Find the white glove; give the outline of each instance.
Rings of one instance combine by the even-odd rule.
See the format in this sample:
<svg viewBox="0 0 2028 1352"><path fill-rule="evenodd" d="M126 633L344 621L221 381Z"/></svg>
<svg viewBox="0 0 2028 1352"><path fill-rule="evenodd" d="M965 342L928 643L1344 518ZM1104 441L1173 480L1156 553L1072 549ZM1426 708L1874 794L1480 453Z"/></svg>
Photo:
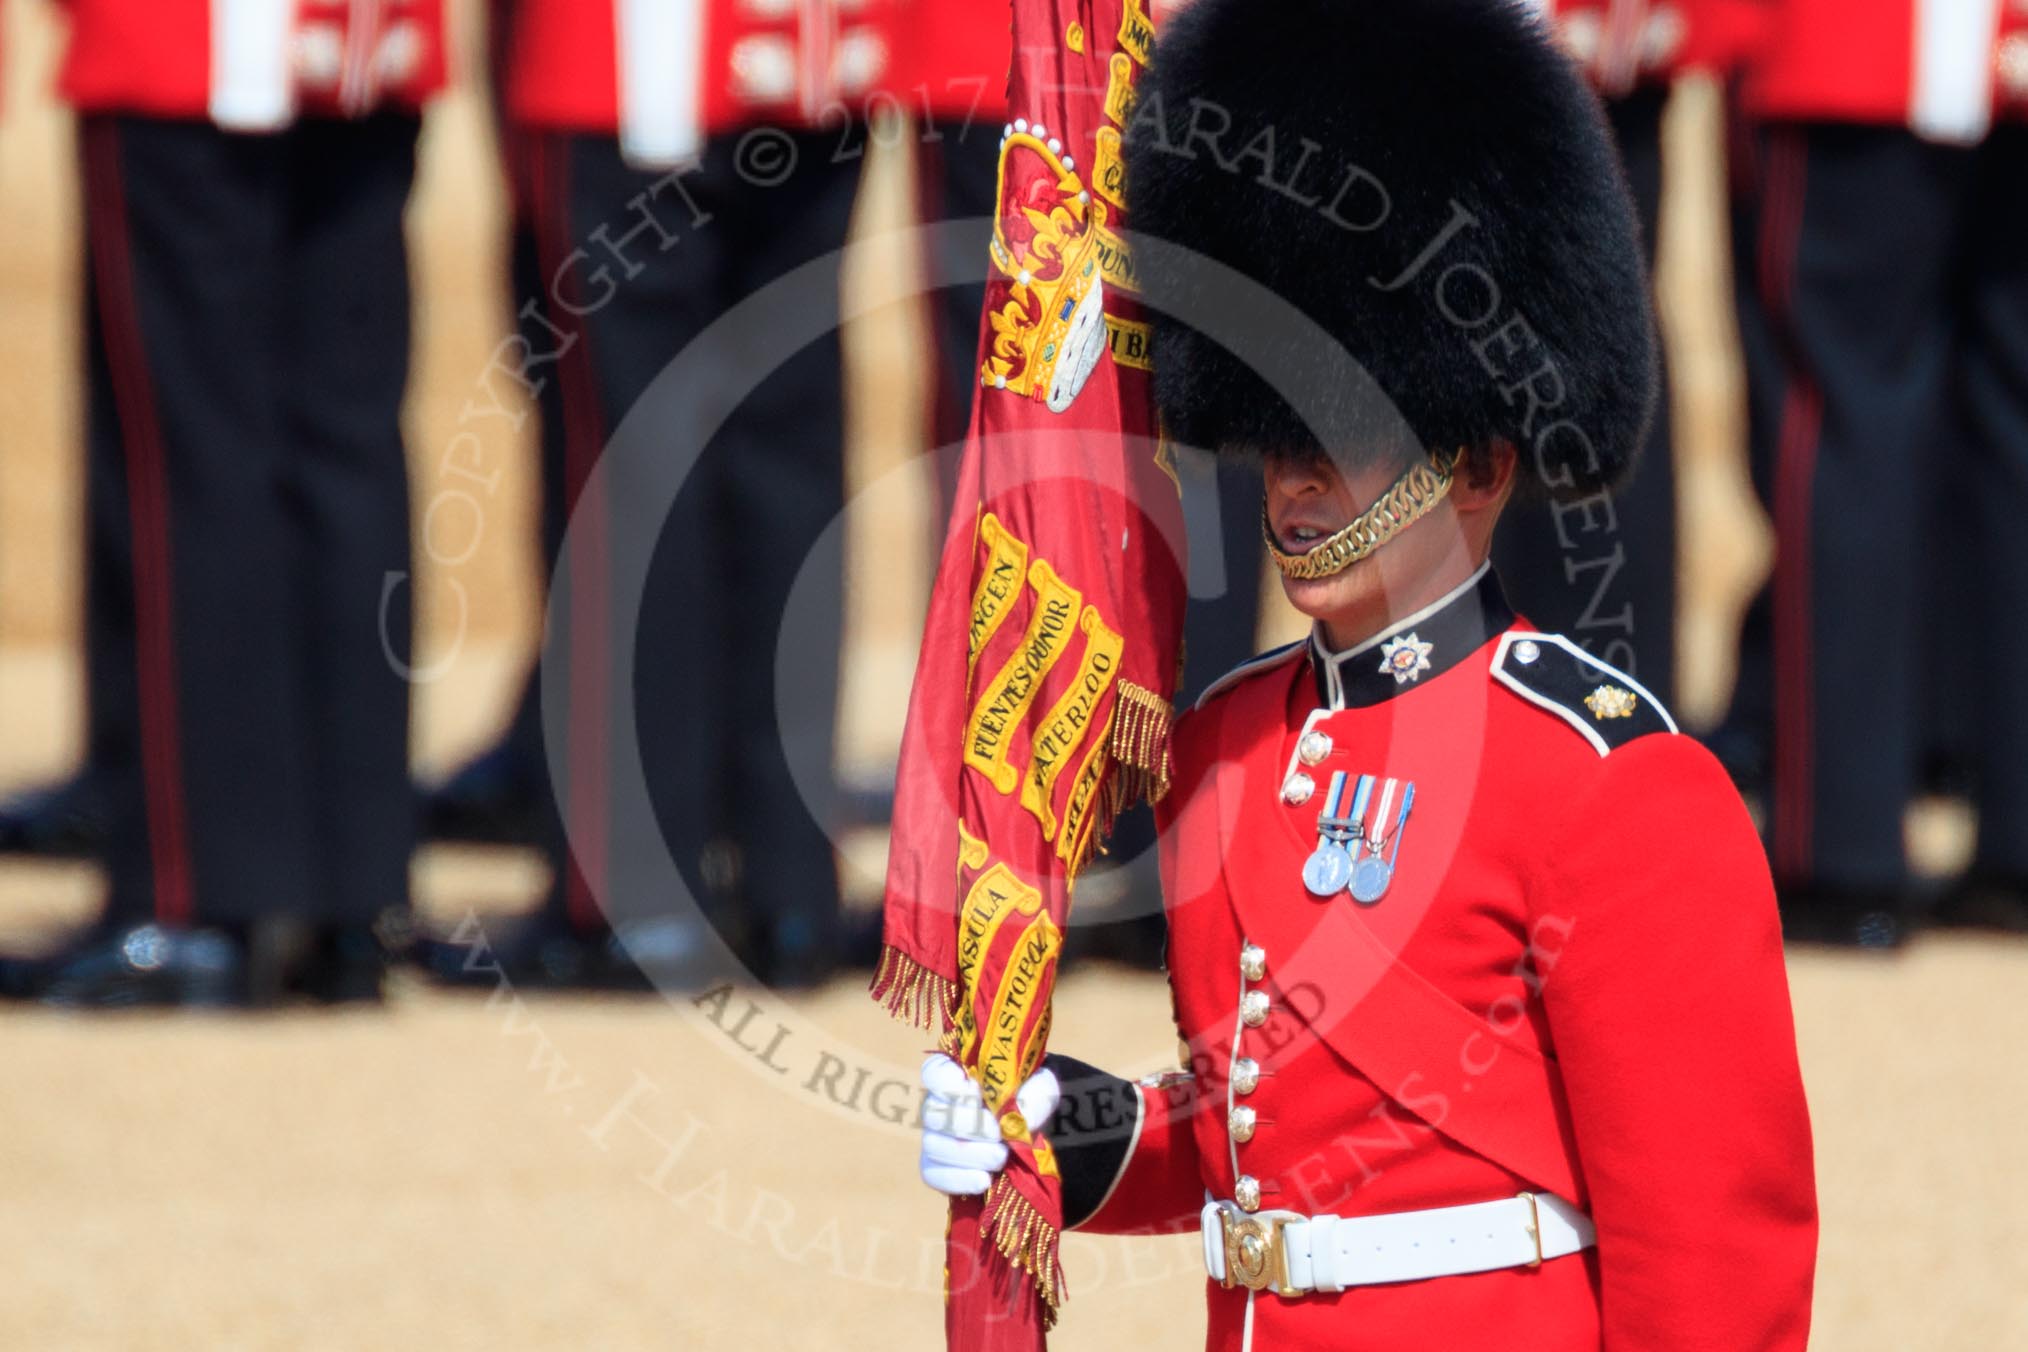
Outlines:
<svg viewBox="0 0 2028 1352"><path fill-rule="evenodd" d="M940 1053L927 1058L920 1074L925 1093L920 1173L927 1186L950 1196L984 1194L1009 1155L998 1121L985 1104L979 1087L956 1061ZM1062 1090L1053 1072L1044 1068L1029 1078L1017 1091L1015 1103L1031 1135L1041 1132L1058 1105Z"/></svg>

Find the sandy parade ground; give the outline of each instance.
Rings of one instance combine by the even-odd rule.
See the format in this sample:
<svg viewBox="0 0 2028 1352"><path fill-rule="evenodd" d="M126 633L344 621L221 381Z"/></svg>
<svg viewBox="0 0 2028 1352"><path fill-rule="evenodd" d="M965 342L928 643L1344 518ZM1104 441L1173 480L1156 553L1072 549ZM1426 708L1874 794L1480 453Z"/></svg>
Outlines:
<svg viewBox="0 0 2028 1352"><path fill-rule="evenodd" d="M794 1001L741 992L695 1002L447 995L405 985L385 1012L264 1018L0 1015L0 1271L0 1346L14 1348L538 1349L940 1347L940 1205L915 1179L913 1135L886 1119L905 1109L919 1043L880 1013L852 982ZM1799 953L1790 964L1816 1134L1823 1221L1815 1347L1837 1352L2028 1347L2028 1172L2019 1127L2028 1099L2018 999L2028 948L1932 939L1890 962ZM1065 1251L1072 1294L1055 1347L1170 1350L1199 1344L1204 1326L1194 1237L1119 1241L1073 1236ZM1174 1047L1159 979L1095 967L1071 977L1059 998L1055 1044L1126 1070L1157 1069ZM8 876L0 900L11 904L25 880Z"/></svg>

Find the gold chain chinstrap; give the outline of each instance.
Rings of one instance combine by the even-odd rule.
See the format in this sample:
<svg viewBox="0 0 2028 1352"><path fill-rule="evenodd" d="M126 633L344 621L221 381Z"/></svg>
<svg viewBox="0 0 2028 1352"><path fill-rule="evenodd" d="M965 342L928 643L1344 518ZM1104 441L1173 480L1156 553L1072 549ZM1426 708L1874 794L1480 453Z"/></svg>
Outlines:
<svg viewBox="0 0 2028 1352"><path fill-rule="evenodd" d="M1263 499L1262 528L1269 552L1283 575L1303 581L1330 577L1367 557L1428 512L1447 495L1453 483L1457 464L1464 454L1462 450L1430 453L1427 459L1405 470L1363 514L1341 529L1302 554L1284 552L1276 538Z"/></svg>

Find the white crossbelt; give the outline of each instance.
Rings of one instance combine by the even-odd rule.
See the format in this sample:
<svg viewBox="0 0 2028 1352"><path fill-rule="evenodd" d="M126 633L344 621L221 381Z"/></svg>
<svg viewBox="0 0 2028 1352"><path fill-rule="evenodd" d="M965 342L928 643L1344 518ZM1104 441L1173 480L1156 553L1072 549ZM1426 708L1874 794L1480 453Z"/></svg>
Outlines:
<svg viewBox="0 0 2028 1352"><path fill-rule="evenodd" d="M1201 1219L1205 1261L1210 1277L1226 1285L1273 1291L1285 1296L1531 1265L1576 1252L1596 1242L1590 1218L1555 1195L1525 1193L1491 1202L1360 1217L1305 1216L1283 1211L1244 1212L1231 1201L1207 1201Z"/></svg>

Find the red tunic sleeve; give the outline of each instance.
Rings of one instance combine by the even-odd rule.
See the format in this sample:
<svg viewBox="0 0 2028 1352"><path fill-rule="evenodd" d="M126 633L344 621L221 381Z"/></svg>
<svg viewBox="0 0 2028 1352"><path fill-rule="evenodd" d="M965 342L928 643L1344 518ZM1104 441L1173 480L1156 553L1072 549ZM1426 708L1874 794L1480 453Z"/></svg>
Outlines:
<svg viewBox="0 0 2028 1352"><path fill-rule="evenodd" d="M1534 964L1569 1102L1598 1242L1606 1352L1756 1352L1805 1348L1817 1233L1811 1142L1772 888L1760 844L1737 794L1711 755L1689 737L1656 733L1613 751L1574 800L1572 816L1531 888Z"/></svg>
<svg viewBox="0 0 2028 1352"><path fill-rule="evenodd" d="M1095 1099L1074 1089L1083 1068L1051 1057L1066 1093L1049 1135L1065 1179L1066 1225L1088 1232L1114 1234L1183 1232L1197 1227L1205 1197L1205 1182L1192 1124L1201 1103L1194 1078L1180 1072L1137 1083L1096 1075L1103 1086ZM1179 807L1190 800L1209 765L1208 749L1216 745L1206 715L1192 711L1181 715L1172 738L1174 782L1155 810L1165 885L1171 906L1202 883L1179 882L1174 825ZM1086 1132L1081 1123L1102 1124L1111 1118L1111 1131Z"/></svg>
<svg viewBox="0 0 2028 1352"><path fill-rule="evenodd" d="M1121 1111L1089 1113L1089 1130L1064 1131L1064 1108L1049 1135L1065 1179L1066 1225L1085 1232L1111 1234L1164 1234L1196 1229L1204 1200L1204 1187L1190 1118L1196 1107L1195 1082L1181 1073L1138 1083L1114 1081L1111 1100ZM1082 1114L1080 1095L1067 1085L1064 1105Z"/></svg>

